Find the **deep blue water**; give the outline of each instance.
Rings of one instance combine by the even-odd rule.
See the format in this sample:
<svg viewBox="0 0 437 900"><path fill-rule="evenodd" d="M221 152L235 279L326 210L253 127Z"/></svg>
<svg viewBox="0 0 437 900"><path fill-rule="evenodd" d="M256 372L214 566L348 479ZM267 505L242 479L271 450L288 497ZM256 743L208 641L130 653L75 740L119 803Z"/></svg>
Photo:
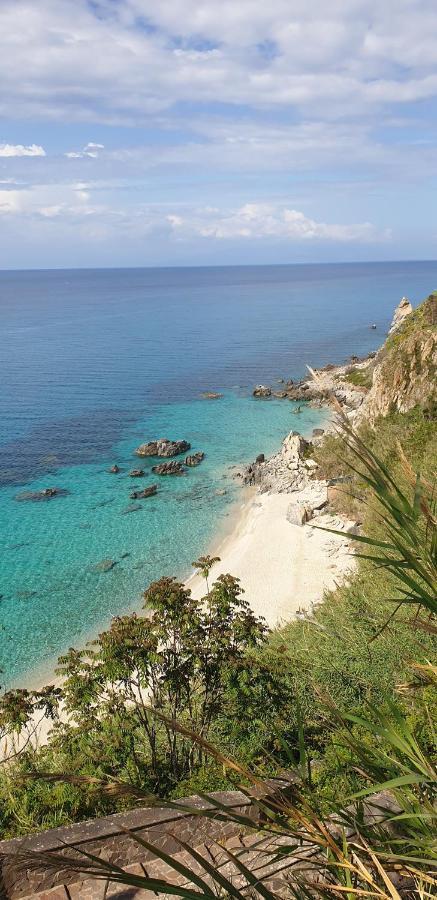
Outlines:
<svg viewBox="0 0 437 900"><path fill-rule="evenodd" d="M242 267L187 269L0 272L0 642L0 664L3 684L16 683L37 670L51 666L56 655L70 645L79 643L114 614L138 607L141 592L150 580L163 574L187 575L191 560L206 550L216 530L222 527L239 492L229 467L275 449L284 434L293 428L308 432L320 422L321 412L311 409L298 417L289 401L259 402L250 397L253 384L303 376L306 364L318 365L374 350L382 341L394 308L403 293L416 303L437 286L437 262L411 263ZM183 437L207 453L205 462L181 479L161 479L159 495L142 503L139 510L125 514L133 484L126 474L136 461L132 451L141 442L160 436ZM69 495L44 503L18 503L13 497L22 490L36 490L49 485L66 488ZM111 572L96 574L88 569L108 556L118 562ZM204 401L199 394L208 389L225 393L221 401ZM107 468L116 461L123 469L119 476L108 475ZM145 485L151 483L150 461L145 461Z"/></svg>

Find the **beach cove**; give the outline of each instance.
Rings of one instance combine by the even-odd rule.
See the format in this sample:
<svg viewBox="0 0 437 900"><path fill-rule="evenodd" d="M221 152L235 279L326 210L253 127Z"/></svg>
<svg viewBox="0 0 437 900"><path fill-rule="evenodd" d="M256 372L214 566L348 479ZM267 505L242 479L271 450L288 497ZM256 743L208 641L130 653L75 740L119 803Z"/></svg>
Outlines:
<svg viewBox="0 0 437 900"><path fill-rule="evenodd" d="M408 290L413 300L421 298L433 264L392 264L369 266L270 267L180 272L159 270L106 273L3 273L1 299L5 311L2 353L3 376L0 491L2 628L0 643L3 685L40 683L51 675L58 655L69 646L82 646L116 615L140 608L142 592L150 581L166 573L190 579L192 560L218 546L223 568L240 578L248 600L273 625L296 612L303 589L311 605L352 564L347 550L342 564L310 525L302 529L287 520L289 501L271 492L244 501L236 471L262 453L271 457L290 430L309 436L326 422L326 410L286 399L255 399L252 394L255 383L271 383L280 392L279 378L302 378L306 363L321 365L375 349L382 341L397 300ZM138 504L143 508L127 512L132 488L144 488L156 481L146 460L147 477L133 484L127 473L140 462L133 453L140 443L162 437L188 440L193 452L203 451L206 459L182 478L159 478L159 493ZM67 493L43 503L16 503L15 495L54 486ZM254 596L257 566L269 584L268 597ZM204 391L219 391L222 399L203 400ZM107 559L115 563L105 571L98 567ZM108 473L115 463L121 473ZM68 349L63 338L68 327Z"/></svg>

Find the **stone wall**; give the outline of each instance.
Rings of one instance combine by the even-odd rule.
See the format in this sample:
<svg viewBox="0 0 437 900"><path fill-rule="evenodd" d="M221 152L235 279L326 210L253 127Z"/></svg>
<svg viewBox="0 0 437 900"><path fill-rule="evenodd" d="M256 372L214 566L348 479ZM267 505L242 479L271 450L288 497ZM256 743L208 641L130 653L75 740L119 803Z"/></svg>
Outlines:
<svg viewBox="0 0 437 900"><path fill-rule="evenodd" d="M100 900L104 897L123 899L155 897L144 890L122 888L114 884L108 886L107 882L87 879L68 869L68 858L77 854L74 848L85 851L120 866L134 874L182 881L160 860L135 841L124 829L129 830L173 856L183 857L177 838L197 848L209 841L220 841L238 833L239 829L235 824L198 816L193 809L207 809L208 804L195 796L177 802L192 809L193 813L162 808L143 808L48 831L21 839L0 842L1 877L0 900L22 900L33 897L43 900ZM31 866L13 855L22 850L62 853L66 860L65 869L60 873L54 873L39 863ZM227 806L253 816L255 812L244 795L238 792L219 792L210 795Z"/></svg>

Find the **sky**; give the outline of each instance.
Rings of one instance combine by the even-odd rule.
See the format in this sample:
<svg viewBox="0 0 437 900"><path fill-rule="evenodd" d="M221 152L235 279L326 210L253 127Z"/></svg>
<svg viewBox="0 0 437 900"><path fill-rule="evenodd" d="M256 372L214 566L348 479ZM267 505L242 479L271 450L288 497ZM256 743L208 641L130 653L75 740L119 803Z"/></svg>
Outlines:
<svg viewBox="0 0 437 900"><path fill-rule="evenodd" d="M0 0L0 268L240 264L436 258L437 245L437 0L136 0Z"/></svg>

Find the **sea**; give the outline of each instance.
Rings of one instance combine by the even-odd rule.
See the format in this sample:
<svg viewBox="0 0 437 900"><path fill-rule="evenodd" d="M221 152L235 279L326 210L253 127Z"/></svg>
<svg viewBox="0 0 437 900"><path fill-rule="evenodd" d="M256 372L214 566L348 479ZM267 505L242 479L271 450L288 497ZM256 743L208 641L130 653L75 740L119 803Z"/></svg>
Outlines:
<svg viewBox="0 0 437 900"><path fill-rule="evenodd" d="M254 385L305 376L307 365L320 366L370 352L383 342L394 308L404 294L415 304L437 287L437 262L389 263L183 268L23 271L0 271L0 680L3 690L51 676L58 656L70 646L79 647L109 624L111 617L140 609L145 586L162 575L189 576L192 564L228 526L242 495L236 469L260 453L271 454L291 429L307 434L324 422L326 412L277 399L257 400L251 395ZM155 477L150 470L156 459L139 460L133 453L138 444L161 437L187 440L194 451L203 450L206 459L182 477ZM17 495L40 491L50 486L60 489L59 495L47 501L17 500ZM129 498L131 490L159 482L157 495L136 503ZM127 473L138 464L147 471L143 479L133 480ZM221 400L202 399L205 391L220 392ZM101 572L103 559L114 562L112 568ZM116 475L107 470L116 463L121 471Z"/></svg>

